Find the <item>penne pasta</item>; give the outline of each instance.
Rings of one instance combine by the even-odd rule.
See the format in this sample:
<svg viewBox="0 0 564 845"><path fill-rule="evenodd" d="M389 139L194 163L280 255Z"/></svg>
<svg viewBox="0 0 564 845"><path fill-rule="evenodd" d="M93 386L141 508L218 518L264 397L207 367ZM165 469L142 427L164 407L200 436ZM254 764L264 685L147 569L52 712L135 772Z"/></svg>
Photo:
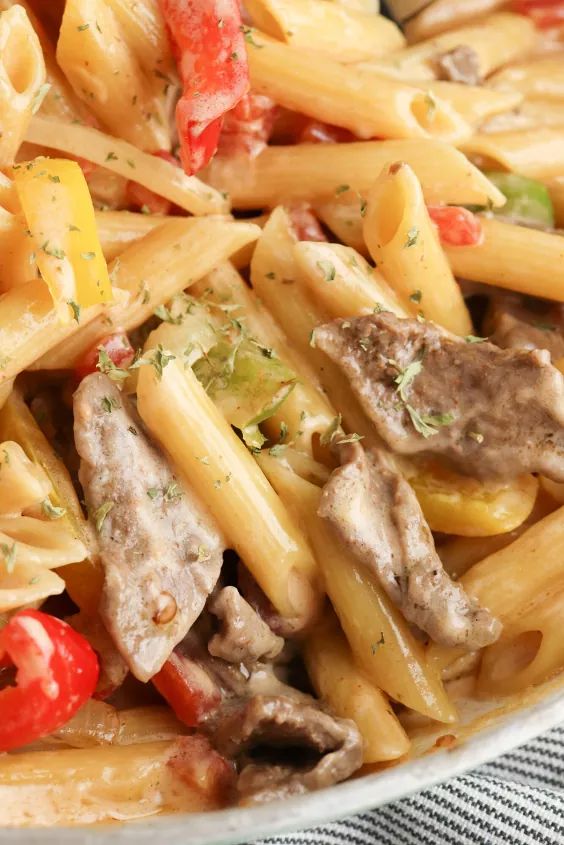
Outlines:
<svg viewBox="0 0 564 845"><path fill-rule="evenodd" d="M445 246L445 251L454 274L459 277L528 294L533 296L546 297L560 302L564 301L564 271L561 266L564 255L564 241L558 235L519 226L482 216L481 221L484 235L482 243L474 246ZM551 272L547 274L546 266L551 266Z"/></svg>
<svg viewBox="0 0 564 845"><path fill-rule="evenodd" d="M479 157L491 169L514 171L522 175L543 181L561 175L564 171L564 126L542 127L517 131L477 134L461 146L463 150L469 157Z"/></svg>
<svg viewBox="0 0 564 845"><path fill-rule="evenodd" d="M319 488L295 475L274 458L263 453L259 458L260 465L286 505L307 530L324 578L325 587L357 662L372 683L392 696L396 700L417 711L440 721L450 722L455 719L454 711L442 687L438 674L426 664L423 647L414 638L406 622L389 601L371 573L349 556L336 542L328 527L317 514L321 493Z"/></svg>
<svg viewBox="0 0 564 845"><path fill-rule="evenodd" d="M493 90L485 87L446 81L433 81L412 82L433 97L437 97L442 101L446 102L461 115L468 124L476 128L485 120L508 112L519 107L523 100L522 95L517 91L511 91Z"/></svg>
<svg viewBox="0 0 564 845"><path fill-rule="evenodd" d="M460 290L447 261L434 226L428 214L420 184L413 170L406 163L398 162L385 169L368 195L368 203L363 225L364 239L374 261L390 285L399 295L407 312L419 313L458 335L472 334L472 322Z"/></svg>
<svg viewBox="0 0 564 845"><path fill-rule="evenodd" d="M154 438L161 442L182 476L190 479L190 484L206 503L232 546L238 553L278 612L304 625L311 622L318 606L317 567L307 542L291 520L285 508L260 471L251 455L207 395L190 368L184 368L174 359L165 368L160 379L149 364L140 368L137 393L140 415Z"/></svg>
<svg viewBox="0 0 564 845"><path fill-rule="evenodd" d="M459 152L451 146L435 141L422 139L397 141L375 141L362 143L283 146L274 146L266 149L248 166L244 167L236 160L216 157L203 173L203 177L216 188L228 193L235 209L254 209L274 206L289 199L314 201L333 198L346 184L352 191L364 193L370 189L382 168L393 161L405 161L411 166L421 183L426 202L442 202L455 204L502 205L505 199L493 184Z"/></svg>
<svg viewBox="0 0 564 845"><path fill-rule="evenodd" d="M132 178L141 185L196 215L227 211L226 200L217 192L194 176L188 176L178 167L163 159L149 155L126 141L105 134L94 128L78 125L61 125L59 121L36 117L31 122L26 133L26 141L55 149L72 156L83 156L87 152L88 160L128 179Z"/></svg>
<svg viewBox="0 0 564 845"><path fill-rule="evenodd" d="M446 31L464 26L478 19L482 16L503 9L507 4L507 0L475 0L470 4L465 0L435 0L429 3L417 14L405 23L405 32L410 44L434 37Z"/></svg>
<svg viewBox="0 0 564 845"><path fill-rule="evenodd" d="M564 125L564 103L549 100L533 99L525 100L516 110L493 116L486 120L480 128L480 133L494 133L522 131L538 127L559 127Z"/></svg>
<svg viewBox="0 0 564 845"><path fill-rule="evenodd" d="M330 0L330 2L334 2L339 5L352 10L370 14L378 14L380 6L379 0Z"/></svg>
<svg viewBox="0 0 564 845"><path fill-rule="evenodd" d="M547 186L554 211L555 223L560 228L564 226L564 177L557 177L548 181Z"/></svg>
<svg viewBox="0 0 564 845"><path fill-rule="evenodd" d="M91 316L90 310L83 312L89 316L90 325L82 324L80 333L38 361L36 367L40 369L62 369L74 367L89 350L115 329L128 330L137 327L153 314L155 308L200 278L242 246L258 237L260 230L252 224L208 218L178 219L171 220L150 232L145 238L133 244L117 258L111 268L114 290L121 291L121 299L102 313L98 311ZM0 298L0 321L2 303ZM36 358L47 350L42 350Z"/></svg>
<svg viewBox="0 0 564 845"><path fill-rule="evenodd" d="M145 214L125 211L98 210L95 214L98 234L105 259L109 262L118 256L129 246L142 238L151 231L171 219L160 215Z"/></svg>
<svg viewBox="0 0 564 845"><path fill-rule="evenodd" d="M340 65L330 59L266 38L254 30L248 53L251 85L259 93L268 96L284 107L303 113L317 120L328 122L349 130L360 138L426 138L458 143L471 135L471 129L458 113L447 103L435 98L431 101L426 93L403 82L383 77L375 84L373 76L359 71L356 67ZM308 86L302 83L306 77L309 81Z"/></svg>
<svg viewBox="0 0 564 845"><path fill-rule="evenodd" d="M549 55L506 67L497 72L487 81L487 85L496 90L504 92L517 92L529 99L553 100L557 102L564 100L564 70L559 56Z"/></svg>
<svg viewBox="0 0 564 845"><path fill-rule="evenodd" d="M361 215L361 200L357 197L348 200L348 191L337 198L324 202L315 203L315 213L319 218L336 237L341 242L354 250L365 258L370 256L364 240L363 227L363 219Z"/></svg>
<svg viewBox="0 0 564 845"><path fill-rule="evenodd" d="M405 45L405 40L399 28L390 20L378 14L364 14L334 3L329 6L325 0L247 0L246 7L254 25L270 36L293 46L325 55L336 61L346 63L367 60L399 49Z"/></svg>
<svg viewBox="0 0 564 845"><path fill-rule="evenodd" d="M45 65L39 40L25 11L22 6L14 5L6 11L0 12L0 112L2 116L0 139L0 168L12 165L36 106L40 105L45 83Z"/></svg>
<svg viewBox="0 0 564 845"><path fill-rule="evenodd" d="M313 629L304 645L304 657L309 677L318 696L341 718L354 719L363 737L363 759L365 764L397 759L409 751L410 742L392 709L386 696L363 675L355 665L352 653L345 638L334 620L330 620Z"/></svg>

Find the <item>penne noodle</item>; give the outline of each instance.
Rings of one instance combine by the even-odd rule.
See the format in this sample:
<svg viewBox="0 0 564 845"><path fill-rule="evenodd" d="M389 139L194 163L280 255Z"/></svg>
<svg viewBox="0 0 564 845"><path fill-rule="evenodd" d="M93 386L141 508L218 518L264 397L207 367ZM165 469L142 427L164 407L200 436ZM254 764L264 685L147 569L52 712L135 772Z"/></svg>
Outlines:
<svg viewBox="0 0 564 845"><path fill-rule="evenodd" d="M379 0L329 0L330 2L334 2L339 5L352 10L369 14L378 14L380 6Z"/></svg>
<svg viewBox="0 0 564 845"><path fill-rule="evenodd" d="M261 231L253 224L209 218L172 218L129 247L116 259L110 269L114 290L121 291L121 301L101 312L96 313L88 326L82 324L80 333L39 360L36 369L68 369L74 367L84 355L104 337L116 330L130 330L140 325L153 314L155 308L203 276L245 244L256 239ZM0 327L2 302L0 298Z"/></svg>
<svg viewBox="0 0 564 845"><path fill-rule="evenodd" d="M479 157L489 169L508 170L542 181L564 174L564 126L556 126L538 127L510 132L484 133L475 135L461 146L463 150L469 157Z"/></svg>
<svg viewBox="0 0 564 845"><path fill-rule="evenodd" d="M286 42L295 47L325 55L336 61L346 63L363 61L392 52L405 46L405 39L396 24L381 15L360 13L336 4L327 4L326 0L246 0L246 8L254 25L273 38Z"/></svg>
<svg viewBox="0 0 564 845"><path fill-rule="evenodd" d="M27 15L22 6L14 5L6 11L0 12L0 112L2 119L0 138L0 168L12 165L23 139L36 106L40 104L45 82L45 65L39 40Z"/></svg>
<svg viewBox="0 0 564 845"><path fill-rule="evenodd" d="M386 696L363 675L355 665L352 653L335 620L331 619L312 630L304 643L303 652L309 677L317 695L341 718L352 719L359 729L363 739L363 760L365 764L397 759L409 751L410 742L392 709Z"/></svg>
<svg viewBox="0 0 564 845"><path fill-rule="evenodd" d="M379 272L371 267L363 257L350 248L338 244L307 242L295 244L294 251L297 272L315 302L319 304L333 318L353 315L370 314L379 309L389 310L401 317L406 317L409 313L400 302L396 294Z"/></svg>
<svg viewBox="0 0 564 845"><path fill-rule="evenodd" d="M564 103L548 100L535 99L525 100L516 110L493 116L485 121L480 128L480 133L496 133L521 131L539 127L560 127L564 125Z"/></svg>
<svg viewBox="0 0 564 845"><path fill-rule="evenodd" d="M97 229L104 257L109 262L118 256L129 246L138 241L154 229L169 221L172 217L164 217L160 215L138 213L127 211L99 210L95 212Z"/></svg>
<svg viewBox="0 0 564 845"><path fill-rule="evenodd" d="M431 667L427 666L423 647L417 642L399 611L392 605L369 570L352 558L339 546L328 526L317 514L321 493L320 488L296 476L272 456L261 453L259 463L281 498L307 531L324 578L325 587L357 662L372 683L406 706L437 720L448 722L455 720L455 713L443 689L438 675Z"/></svg>
<svg viewBox="0 0 564 845"><path fill-rule="evenodd" d="M557 102L564 100L564 70L560 56L550 55L506 67L494 74L487 82L488 87L504 92L517 92L529 99L553 100Z"/></svg>
<svg viewBox="0 0 564 845"><path fill-rule="evenodd" d="M459 287L454 277L426 207L420 183L410 166L399 161L383 171L368 196L368 203L363 225L364 239L375 263L390 285L398 294L406 310L414 314L418 313L458 335L472 334L472 322Z"/></svg>
<svg viewBox="0 0 564 845"><path fill-rule="evenodd" d="M141 65L156 78L166 82L169 74L174 73L174 63L171 52L170 43L164 19L157 0L107 0L108 4L114 13L121 26L125 39Z"/></svg>
<svg viewBox="0 0 564 845"><path fill-rule="evenodd" d="M562 177L557 177L548 181L547 186L550 196L551 201L553 205L555 221L555 225L560 228L564 227L564 176Z"/></svg>
<svg viewBox="0 0 564 845"><path fill-rule="evenodd" d="M292 348L284 334L259 299L229 263L221 265L194 286L194 293L234 310L230 311L261 344L274 350L278 356L296 372L298 380L278 411L262 424L272 439L278 439L283 423L287 430L287 440L293 442L294 446L310 455L319 448L319 439L330 426L336 414L322 393L315 372L301 355Z"/></svg>
<svg viewBox="0 0 564 845"><path fill-rule="evenodd" d="M475 246L445 246L444 248L454 274L458 277L531 295L564 302L564 241L559 235L515 225L486 217L481 218L484 236L483 242ZM551 273L546 272L547 267L551 267Z"/></svg>
<svg viewBox="0 0 564 845"><path fill-rule="evenodd" d="M164 369L160 380L150 364L140 367L137 393L139 413L154 438L159 441L171 457L180 474L188 479L192 488L207 505L230 544L238 553L278 612L305 625L311 622L318 608L317 567L306 540L293 523L285 508L260 471L249 451L238 438L198 381L190 368L184 369L177 360L172 360Z"/></svg>
<svg viewBox="0 0 564 845"><path fill-rule="evenodd" d="M476 128L485 120L519 107L523 100L522 95L516 91L502 91L494 90L481 86L477 86L447 81L429 81L424 83L420 82L412 82L415 86L427 91L429 95L447 103L460 114L467 123Z"/></svg>
<svg viewBox="0 0 564 845"><path fill-rule="evenodd" d="M25 136L27 141L55 149L72 156L88 156L88 160L128 179L133 179L138 183L195 215L226 212L227 208L226 200L216 191L193 176L187 176L182 169L161 158L151 156L126 141L105 134L94 128L80 125L63 125L58 121L36 117L31 122Z"/></svg>
<svg viewBox="0 0 564 845"><path fill-rule="evenodd" d="M221 804L214 796L178 780L168 762L174 750L174 743L163 741L126 746L31 752L3 757L0 763L0 801L5 809L2 820L6 827L46 825L90 824L146 817L169 811L201 811L219 808Z"/></svg>
<svg viewBox="0 0 564 845"><path fill-rule="evenodd" d="M421 183L426 201L430 203L468 204L487 205L490 201L495 206L503 205L506 199L491 182L458 151L451 146L435 141L421 139L397 141L374 141L361 143L279 146L267 147L254 161L243 167L237 160L216 157L202 174L209 183L229 194L234 207L240 209L255 209L274 206L287 200L329 200L346 185L352 191L364 193L369 190L383 167L394 161L405 161L411 166Z"/></svg>
<svg viewBox="0 0 564 845"><path fill-rule="evenodd" d="M464 0L435 0L426 5L417 15L406 22L404 30L410 43L414 43L431 38L448 30L452 30L468 24L483 16L500 10L508 5L507 0L473 0L472 4Z"/></svg>
<svg viewBox="0 0 564 845"><path fill-rule="evenodd" d="M489 16L475 23L448 31L404 49L363 67L385 72L402 79L434 79L437 75L436 61L439 56L460 46L471 48L475 53L478 61L480 76L487 77L497 68L528 55L537 44L538 38L535 26L531 19L522 15L500 12Z"/></svg>
<svg viewBox="0 0 564 845"><path fill-rule="evenodd" d="M248 52L251 85L257 92L268 96L284 107L347 129L360 138L369 139L377 136L387 138L425 138L459 143L470 136L471 128L449 104L436 98L430 99L426 93L403 82L381 76L376 85L372 74L364 74L353 66L345 66L315 53L309 53L265 37L253 29L252 42Z"/></svg>
<svg viewBox="0 0 564 845"><path fill-rule="evenodd" d="M361 215L361 203L358 198L348 199L349 192L347 191L337 198L325 202L321 202L314 205L315 213L331 232L335 234L338 240L347 246L352 248L366 259L370 255L364 240L363 227L363 219Z"/></svg>

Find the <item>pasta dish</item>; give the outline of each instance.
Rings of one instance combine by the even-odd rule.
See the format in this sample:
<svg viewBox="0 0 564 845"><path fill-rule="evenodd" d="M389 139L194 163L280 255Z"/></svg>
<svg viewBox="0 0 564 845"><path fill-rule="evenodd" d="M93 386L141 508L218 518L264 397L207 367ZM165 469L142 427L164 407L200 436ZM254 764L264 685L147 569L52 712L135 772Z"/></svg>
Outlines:
<svg viewBox="0 0 564 845"><path fill-rule="evenodd" d="M278 800L320 789L448 746L564 679L564 275L564 5L553 0L396 0L383 12L371 0L0 0L0 824L10 827L92 824Z"/></svg>

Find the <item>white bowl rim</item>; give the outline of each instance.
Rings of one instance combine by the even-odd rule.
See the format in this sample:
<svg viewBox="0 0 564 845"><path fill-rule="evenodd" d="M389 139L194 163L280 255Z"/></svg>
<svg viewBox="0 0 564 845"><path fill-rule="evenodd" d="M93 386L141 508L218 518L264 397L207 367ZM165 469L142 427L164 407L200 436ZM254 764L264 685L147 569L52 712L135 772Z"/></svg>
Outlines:
<svg viewBox="0 0 564 845"><path fill-rule="evenodd" d="M401 799L474 768L529 741L564 721L564 691L558 690L537 703L514 713L451 750L444 749L392 768L358 778L318 792L251 808L234 808L211 812L168 815L107 826L25 829L0 828L0 842L21 845L115 845L165 842L169 845L232 845L327 823L352 814L369 811L392 801Z"/></svg>

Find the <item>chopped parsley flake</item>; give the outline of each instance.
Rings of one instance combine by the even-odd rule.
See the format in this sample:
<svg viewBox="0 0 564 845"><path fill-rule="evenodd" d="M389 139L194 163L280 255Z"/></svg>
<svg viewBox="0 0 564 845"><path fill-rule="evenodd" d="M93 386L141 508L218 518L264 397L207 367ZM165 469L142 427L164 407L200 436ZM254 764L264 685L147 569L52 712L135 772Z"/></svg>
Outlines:
<svg viewBox="0 0 564 845"><path fill-rule="evenodd" d="M421 302L422 296L422 292L420 289L416 289L409 297L410 301L411 301L418 304Z"/></svg>
<svg viewBox="0 0 564 845"><path fill-rule="evenodd" d="M406 394L413 381L421 371L423 366L421 360L414 360L402 371L395 377L394 382L397 386L396 390L404 402L408 400Z"/></svg>
<svg viewBox="0 0 564 845"><path fill-rule="evenodd" d="M360 440L364 439L364 435L361 435L357 433L353 433L343 438L338 440L337 443L338 446L355 443L360 441Z"/></svg>
<svg viewBox="0 0 564 845"><path fill-rule="evenodd" d="M118 399L112 396L104 396L101 401L102 409L107 413L111 413L112 411L121 407Z"/></svg>
<svg viewBox="0 0 564 845"><path fill-rule="evenodd" d="M417 227L413 226L408 230L406 240L404 244L404 248L408 248L413 246L417 243L419 235L419 231Z"/></svg>
<svg viewBox="0 0 564 845"><path fill-rule="evenodd" d="M277 277L276 276L275 272L271 271L265 274L265 275L267 279L273 280Z"/></svg>
<svg viewBox="0 0 564 845"><path fill-rule="evenodd" d="M104 523L107 516L114 506L114 503L110 501L106 501L94 512L94 516L95 526L98 533L100 533L102 529Z"/></svg>
<svg viewBox="0 0 564 845"><path fill-rule="evenodd" d="M90 26L90 24L86 23L78 26L77 25L77 30L80 32L88 30Z"/></svg>
<svg viewBox="0 0 564 845"><path fill-rule="evenodd" d="M264 45L261 45L256 42L253 37L253 32L251 28L243 26L239 27L243 33L245 41L253 46L258 49L262 49ZM233 57L237 57L237 54L233 54L232 53Z"/></svg>
<svg viewBox="0 0 564 845"><path fill-rule="evenodd" d="M9 574L13 573L15 566L17 551L15 542L10 546L5 543L0 544L0 549L4 557L5 564L7 573Z"/></svg>
<svg viewBox="0 0 564 845"><path fill-rule="evenodd" d="M381 632L381 636L379 640L371 645L371 650L373 655L377 652L379 648L385 644L384 632Z"/></svg>
<svg viewBox="0 0 564 845"><path fill-rule="evenodd" d="M323 274L325 281L329 282L334 280L336 276L336 270L334 265L329 261L325 260L321 260L316 262L317 267L320 269Z"/></svg>
<svg viewBox="0 0 564 845"><path fill-rule="evenodd" d="M80 317L81 309L79 305L73 300L68 300L67 304L69 305L73 313L74 320L78 323L80 323Z"/></svg>
<svg viewBox="0 0 564 845"><path fill-rule="evenodd" d="M476 336L472 335L468 335L463 339L467 342L465 343L473 344L485 342L487 341L487 338L485 337Z"/></svg>
<svg viewBox="0 0 564 845"><path fill-rule="evenodd" d="M320 444L325 446L331 444L335 436L341 428L342 417L340 412L332 421L320 437Z"/></svg>
<svg viewBox="0 0 564 845"><path fill-rule="evenodd" d="M96 256L96 253L92 251L88 251L90 252L81 252L80 255L81 258L87 261L93 260Z"/></svg>
<svg viewBox="0 0 564 845"><path fill-rule="evenodd" d="M123 368L117 367L108 354L104 347L100 347L98 351L99 352L98 359L96 366L99 371L105 374L113 381L119 382L127 378L129 374L128 370Z"/></svg>
<svg viewBox="0 0 564 845"><path fill-rule="evenodd" d="M159 489L155 487L154 487L147 489L147 496L152 500L156 499L158 497L159 493Z"/></svg>
<svg viewBox="0 0 564 845"><path fill-rule="evenodd" d="M62 518L66 513L66 507L59 507L52 504L49 498L47 498L42 501L42 512L48 519L52 520L56 520Z"/></svg>
<svg viewBox="0 0 564 845"><path fill-rule="evenodd" d="M138 432L136 428L132 425L128 427L128 430L132 435L137 436L138 436Z"/></svg>
<svg viewBox="0 0 564 845"><path fill-rule="evenodd" d="M59 176L50 174L48 177L50 181L57 184L58 183L61 181Z"/></svg>
<svg viewBox="0 0 564 845"><path fill-rule="evenodd" d="M163 497L166 502L170 502L180 498L183 496L183 491L179 485L176 481L171 481L167 486L163 492Z"/></svg>
<svg viewBox="0 0 564 845"><path fill-rule="evenodd" d="M51 83L46 83L41 85L34 96L32 103L32 114L36 114L40 108L42 104L44 99L51 87Z"/></svg>
<svg viewBox="0 0 564 845"><path fill-rule="evenodd" d="M163 321L176 325L181 324L183 319L182 315L174 317L171 312L169 308L164 305L160 305L153 311L154 315Z"/></svg>
<svg viewBox="0 0 564 845"><path fill-rule="evenodd" d="M46 254L61 260L65 258L65 253L62 249L51 247L49 247L49 242L47 239L41 247L41 250Z"/></svg>
<svg viewBox="0 0 564 845"><path fill-rule="evenodd" d="M335 191L335 195L338 196L349 191L350 189L350 185L346 184L342 184L337 187Z"/></svg>
<svg viewBox="0 0 564 845"><path fill-rule="evenodd" d="M118 157L113 151L109 151L107 155L105 160L106 162L111 161L118 161Z"/></svg>
<svg viewBox="0 0 564 845"><path fill-rule="evenodd" d="M405 407L408 412L414 427L425 438L438 434L438 428L442 426L449 425L455 420L454 415L450 413L431 415L422 415L410 405L406 403Z"/></svg>

